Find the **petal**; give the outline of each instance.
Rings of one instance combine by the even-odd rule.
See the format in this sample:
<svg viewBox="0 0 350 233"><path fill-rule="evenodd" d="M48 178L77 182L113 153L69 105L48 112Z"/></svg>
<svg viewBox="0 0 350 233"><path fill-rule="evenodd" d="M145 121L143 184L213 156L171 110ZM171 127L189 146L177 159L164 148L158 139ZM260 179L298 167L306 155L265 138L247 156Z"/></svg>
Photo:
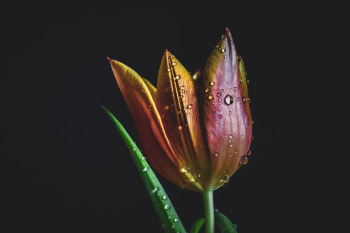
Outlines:
<svg viewBox="0 0 350 233"><path fill-rule="evenodd" d="M204 91L203 102L203 107L204 111L203 120L205 126L211 133L208 139L210 154L210 160L212 164L215 183L214 187L218 189L240 166L239 162L242 156L246 155L250 145L252 133L252 124L249 105L246 79L243 60L237 56L230 31L228 30L213 51L208 60L204 71L202 87Z"/></svg>
<svg viewBox="0 0 350 233"><path fill-rule="evenodd" d="M172 150L166 136L152 96L155 96L156 90L149 82L145 82L136 72L124 64L114 60L110 61L116 79L122 93L134 120L144 154L153 168L163 176L172 182L177 184L183 178L177 167L181 166L180 162Z"/></svg>
<svg viewBox="0 0 350 233"><path fill-rule="evenodd" d="M188 71L184 67L170 52L166 51L163 57L159 71L157 87L156 102L157 109L161 117L162 122L170 143L176 155L186 167L190 167L190 169L186 169L187 180L186 183L191 182L192 185L198 185L205 189L205 185L211 179L208 172L202 174L201 171L208 171L209 165L207 158L208 153L208 149L206 145L205 134L203 131L203 125L201 124L199 110L198 95L201 91L198 85Z"/></svg>

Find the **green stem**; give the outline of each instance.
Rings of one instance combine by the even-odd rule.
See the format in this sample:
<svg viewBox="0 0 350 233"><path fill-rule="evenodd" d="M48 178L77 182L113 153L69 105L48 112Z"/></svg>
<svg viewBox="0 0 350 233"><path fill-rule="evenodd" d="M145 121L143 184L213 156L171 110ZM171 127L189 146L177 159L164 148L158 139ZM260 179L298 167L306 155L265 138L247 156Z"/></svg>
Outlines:
<svg viewBox="0 0 350 233"><path fill-rule="evenodd" d="M205 215L205 233L214 233L215 222L214 221L214 209L213 194L213 190L207 190L203 192L204 203Z"/></svg>

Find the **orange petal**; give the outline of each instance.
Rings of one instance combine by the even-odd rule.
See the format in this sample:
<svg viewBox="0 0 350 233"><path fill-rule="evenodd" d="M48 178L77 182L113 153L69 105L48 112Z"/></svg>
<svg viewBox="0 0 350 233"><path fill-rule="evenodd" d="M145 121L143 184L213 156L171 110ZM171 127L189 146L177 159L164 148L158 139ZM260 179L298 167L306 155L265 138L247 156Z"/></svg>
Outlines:
<svg viewBox="0 0 350 233"><path fill-rule="evenodd" d="M240 166L239 161L242 156L247 154L250 145L252 133L252 127L248 96L247 86L244 68L243 61L236 53L231 34L228 30L213 51L208 60L204 71L202 87L204 91L203 104L204 113L203 118L204 125L211 133L208 139L210 154L210 160L212 164L216 180L214 187L218 189Z"/></svg>
<svg viewBox="0 0 350 233"><path fill-rule="evenodd" d="M210 178L210 169L207 157L208 151L205 139L205 133L202 126L199 111L198 95L201 91L197 84L191 75L177 59L170 52L166 51L163 57L159 71L157 89L156 105L170 143L176 155L186 167L190 167L190 169L186 169L188 179L186 183L196 180L196 185L200 185L202 188L206 189L205 185Z"/></svg>
<svg viewBox="0 0 350 233"><path fill-rule="evenodd" d="M166 136L152 96L155 96L156 90L150 83L146 82L133 70L124 64L114 60L110 61L116 79L122 93L134 120L144 154L153 168L163 176L172 182L178 184L182 177L179 171L178 167L181 166L180 162L172 150Z"/></svg>

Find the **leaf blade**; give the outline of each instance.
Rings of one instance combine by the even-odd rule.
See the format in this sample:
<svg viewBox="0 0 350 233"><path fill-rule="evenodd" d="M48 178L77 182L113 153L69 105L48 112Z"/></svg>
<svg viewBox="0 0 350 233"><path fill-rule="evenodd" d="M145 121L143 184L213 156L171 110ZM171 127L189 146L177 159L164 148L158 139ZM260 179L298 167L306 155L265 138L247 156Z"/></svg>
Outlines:
<svg viewBox="0 0 350 233"><path fill-rule="evenodd" d="M131 154L135 164L137 168L149 194L158 216L161 222L163 228L165 232L186 232L181 221L172 205L171 201L151 168L136 145L120 122L116 119L110 111L103 106L101 106L102 108L110 118L117 129L117 130L126 144Z"/></svg>

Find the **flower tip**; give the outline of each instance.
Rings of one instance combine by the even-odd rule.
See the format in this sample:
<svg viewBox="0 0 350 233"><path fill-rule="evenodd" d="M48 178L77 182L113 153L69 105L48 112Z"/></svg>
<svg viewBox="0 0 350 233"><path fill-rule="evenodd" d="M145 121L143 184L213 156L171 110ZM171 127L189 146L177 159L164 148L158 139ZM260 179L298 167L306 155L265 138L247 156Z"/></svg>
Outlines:
<svg viewBox="0 0 350 233"><path fill-rule="evenodd" d="M112 59L111 60L108 56L107 58L110 62Z"/></svg>
<svg viewBox="0 0 350 233"><path fill-rule="evenodd" d="M230 31L226 26L226 32L229 33L230 33Z"/></svg>

